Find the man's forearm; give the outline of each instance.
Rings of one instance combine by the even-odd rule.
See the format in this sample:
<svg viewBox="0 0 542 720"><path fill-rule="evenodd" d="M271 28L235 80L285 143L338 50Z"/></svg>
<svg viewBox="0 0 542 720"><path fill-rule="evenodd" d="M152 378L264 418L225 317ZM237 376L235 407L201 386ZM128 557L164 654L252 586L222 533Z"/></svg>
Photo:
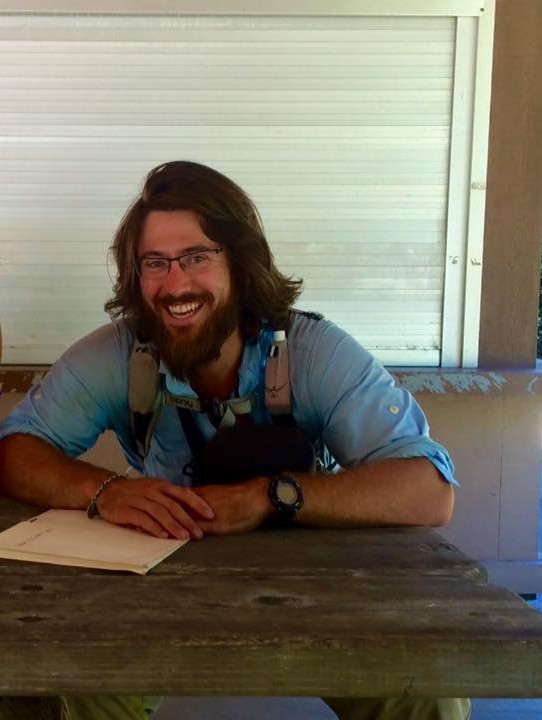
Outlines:
<svg viewBox="0 0 542 720"><path fill-rule="evenodd" d="M111 474L109 471L69 457L39 438L30 435L16 434L0 440L0 493L33 504L45 507L81 509L86 507L100 483Z"/></svg>
<svg viewBox="0 0 542 720"><path fill-rule="evenodd" d="M85 509L103 481L111 475L111 471L70 458L43 440L29 435L13 435L0 441L0 493L42 507L73 509ZM132 527L159 537L167 537L200 539L203 534L197 522L202 518L213 519L213 510L189 488L180 487L159 478L118 478L105 486L98 499L98 512L103 519L114 524Z"/></svg>
<svg viewBox="0 0 542 720"><path fill-rule="evenodd" d="M454 498L452 486L442 478L430 461L424 458L407 459L389 459L361 465L338 473L333 476L322 474L295 474L302 484L305 501L304 506L298 514L296 520L300 524L325 527L380 526L402 526L413 525L442 526L448 522L452 514Z"/></svg>
<svg viewBox="0 0 542 720"><path fill-rule="evenodd" d="M293 522L313 527L416 526L441 526L449 521L453 508L454 495L452 486L442 478L431 462L424 458L390 459L366 464L331 475L322 473L293 473L303 486L304 504ZM204 499L215 512L215 518L199 523L205 534L221 534L236 533L251 530L272 518L276 513L268 497L269 477L258 476L246 481L227 485L201 485L194 489L195 493Z"/></svg>

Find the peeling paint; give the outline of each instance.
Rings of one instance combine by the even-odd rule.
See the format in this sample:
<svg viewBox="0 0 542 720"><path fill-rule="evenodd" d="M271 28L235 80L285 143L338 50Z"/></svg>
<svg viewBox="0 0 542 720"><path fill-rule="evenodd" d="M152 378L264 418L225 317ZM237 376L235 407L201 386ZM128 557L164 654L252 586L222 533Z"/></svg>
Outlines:
<svg viewBox="0 0 542 720"><path fill-rule="evenodd" d="M534 377L528 384L526 390L528 394L533 395L535 394L534 389L534 385L538 382L539 378L538 377Z"/></svg>
<svg viewBox="0 0 542 720"><path fill-rule="evenodd" d="M495 385L498 389L500 389L507 383L506 378L505 378L501 375L493 371L488 373L489 376L493 381Z"/></svg>
<svg viewBox="0 0 542 720"><path fill-rule="evenodd" d="M0 384L1 390L4 394L11 393L26 393L32 387L40 383L48 372L48 368L42 367L33 369L5 368L0 368Z"/></svg>
<svg viewBox="0 0 542 720"><path fill-rule="evenodd" d="M421 392L429 392L433 394L444 394L451 391L459 394L473 391L480 391L485 394L495 389L500 390L507 381L504 377L494 372L482 374L473 372L473 373L459 372L455 373L417 373L413 375L405 375L400 378L400 385L414 394Z"/></svg>

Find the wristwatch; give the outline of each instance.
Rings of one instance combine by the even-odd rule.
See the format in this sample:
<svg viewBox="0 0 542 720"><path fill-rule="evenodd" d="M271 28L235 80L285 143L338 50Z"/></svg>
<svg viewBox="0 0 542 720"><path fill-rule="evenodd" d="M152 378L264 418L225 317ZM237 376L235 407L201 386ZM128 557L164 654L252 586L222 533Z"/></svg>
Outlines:
<svg viewBox="0 0 542 720"><path fill-rule="evenodd" d="M289 473L284 472L273 476L270 480L268 488L268 496L270 501L276 510L279 521L291 521L302 507L304 502L302 489L300 483Z"/></svg>

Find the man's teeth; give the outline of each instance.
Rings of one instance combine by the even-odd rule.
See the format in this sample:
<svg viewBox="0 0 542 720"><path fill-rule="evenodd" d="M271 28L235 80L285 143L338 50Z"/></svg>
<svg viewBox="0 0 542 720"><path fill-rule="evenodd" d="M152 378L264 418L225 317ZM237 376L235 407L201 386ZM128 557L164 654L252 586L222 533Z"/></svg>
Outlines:
<svg viewBox="0 0 542 720"><path fill-rule="evenodd" d="M177 304L168 306L168 311L175 317L182 317L187 315L199 309L200 305L201 304L193 302L194 303Z"/></svg>

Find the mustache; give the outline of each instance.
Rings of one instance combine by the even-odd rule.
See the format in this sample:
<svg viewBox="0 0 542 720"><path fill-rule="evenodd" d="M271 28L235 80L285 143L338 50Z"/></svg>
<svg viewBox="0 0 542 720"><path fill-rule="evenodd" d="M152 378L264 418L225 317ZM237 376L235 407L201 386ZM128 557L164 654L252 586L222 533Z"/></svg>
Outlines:
<svg viewBox="0 0 542 720"><path fill-rule="evenodd" d="M166 307L172 304L197 303L209 302L210 303L214 300L213 295L209 292L197 293L184 293L177 295L169 294L156 298L155 305L159 305Z"/></svg>

